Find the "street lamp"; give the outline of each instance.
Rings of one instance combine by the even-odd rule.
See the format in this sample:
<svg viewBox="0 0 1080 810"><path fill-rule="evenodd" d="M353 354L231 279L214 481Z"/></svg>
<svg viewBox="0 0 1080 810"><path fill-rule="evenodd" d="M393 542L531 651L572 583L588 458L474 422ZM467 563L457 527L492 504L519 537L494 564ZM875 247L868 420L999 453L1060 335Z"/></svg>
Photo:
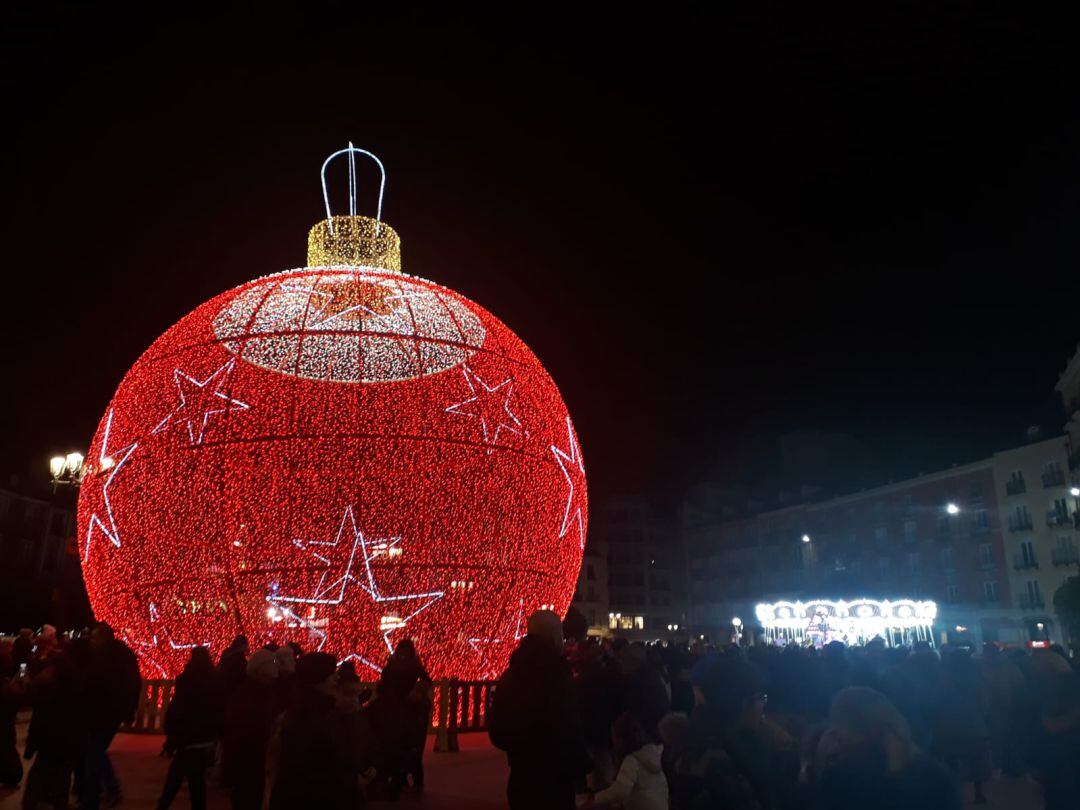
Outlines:
<svg viewBox="0 0 1080 810"><path fill-rule="evenodd" d="M1070 488L1070 495L1074 497L1080 497L1080 487L1074 486Z"/></svg>
<svg viewBox="0 0 1080 810"><path fill-rule="evenodd" d="M949 515L955 515L960 512L960 508L955 503L949 502L946 507L946 510Z"/></svg>
<svg viewBox="0 0 1080 810"><path fill-rule="evenodd" d="M733 635L734 641L737 646L740 643L742 634L742 620L737 615L731 619L731 623L734 629Z"/></svg>
<svg viewBox="0 0 1080 810"><path fill-rule="evenodd" d="M803 543L807 543L807 544L811 542L811 537L807 534L803 534L801 540Z"/></svg>
<svg viewBox="0 0 1080 810"><path fill-rule="evenodd" d="M80 486L85 470L85 457L80 453L72 451L65 456L57 456L50 459L49 466L54 493L59 486L65 485Z"/></svg>

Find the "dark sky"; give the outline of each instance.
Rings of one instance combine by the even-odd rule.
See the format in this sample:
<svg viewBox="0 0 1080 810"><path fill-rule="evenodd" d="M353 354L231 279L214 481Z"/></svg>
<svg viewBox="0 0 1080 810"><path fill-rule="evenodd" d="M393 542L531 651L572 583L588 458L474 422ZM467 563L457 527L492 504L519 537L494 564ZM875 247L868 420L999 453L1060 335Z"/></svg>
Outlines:
<svg viewBox="0 0 1080 810"><path fill-rule="evenodd" d="M1077 260L1080 253L1080 99L1073 25L1047 17L1019 17L1016 3L896 4L893 11L861 8L878 4L649 4L542 4L529 13L505 9L469 19L448 11L366 10L359 4L248 4L245 11L192 12L171 4L172 16L99 4L18 4L5 12L5 287L2 473L39 473L52 452L84 447L124 371L157 335L200 302L247 279L303 263L307 228L323 216L317 170L324 156L350 140L381 155L390 172L384 216L403 236L406 270L448 284L493 311L529 343L559 384L577 423L594 493L643 488L675 490L705 474L745 481L767 468L777 435L804 427L848 431L872 447L883 478L946 465L1018 442L1025 424L1062 425L1052 386L1080 336ZM363 200L373 207L372 171Z"/></svg>

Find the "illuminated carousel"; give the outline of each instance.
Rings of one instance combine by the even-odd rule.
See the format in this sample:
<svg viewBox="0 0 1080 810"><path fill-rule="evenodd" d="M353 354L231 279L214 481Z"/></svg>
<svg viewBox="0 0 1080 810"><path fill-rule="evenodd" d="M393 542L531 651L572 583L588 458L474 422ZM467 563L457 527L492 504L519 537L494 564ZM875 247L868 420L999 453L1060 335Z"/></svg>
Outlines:
<svg viewBox="0 0 1080 810"><path fill-rule="evenodd" d="M849 645L861 645L879 637L889 646L909 645L921 641L934 644L933 625L938 613L935 602L908 599L882 600L861 598L847 601L822 599L803 601L785 601L758 604L755 611L768 643L780 645L795 644L820 647L833 641L839 641Z"/></svg>

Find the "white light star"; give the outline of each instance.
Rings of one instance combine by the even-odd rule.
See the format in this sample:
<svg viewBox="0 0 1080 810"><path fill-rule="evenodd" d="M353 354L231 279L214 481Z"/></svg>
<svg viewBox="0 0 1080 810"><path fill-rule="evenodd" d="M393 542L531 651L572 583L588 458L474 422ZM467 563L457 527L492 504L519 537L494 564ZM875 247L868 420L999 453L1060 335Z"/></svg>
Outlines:
<svg viewBox="0 0 1080 810"><path fill-rule="evenodd" d="M115 546L120 548L121 542L118 529L111 507L109 489L113 481L138 446L137 441L109 455L108 447L114 410L110 409L107 419L99 456L100 469L111 471L102 489L102 494L107 522L101 519L96 512L91 514L88 526L84 556L84 563L88 560L95 527Z"/></svg>
<svg viewBox="0 0 1080 810"><path fill-rule="evenodd" d="M514 379L510 377L493 386L489 385L467 366L463 366L462 372L471 394L469 398L445 408L446 412L479 419L484 443L488 446L489 454L498 440L500 431L507 430L513 433L520 433L522 425L520 421L510 408L510 399L513 394Z"/></svg>
<svg viewBox="0 0 1080 810"><path fill-rule="evenodd" d="M201 445L211 416L234 410L248 410L249 405L228 395L223 389L227 388L235 363L235 359L231 359L201 382L176 368L173 373L179 396L179 403L175 411L168 415L151 432L157 434L166 428L174 419L185 424L192 447ZM205 390L213 383L209 391Z"/></svg>
<svg viewBox="0 0 1080 810"><path fill-rule="evenodd" d="M295 612L283 605L290 603L339 606L348 600L348 585L356 585L369 596L374 603L407 606L401 612L406 615L396 617L393 626L381 627L383 640L389 652L394 652L389 635L407 626L409 621L445 595L443 591L402 594L383 594L377 583L370 563L381 556L393 557L401 538L366 539L356 522L353 508L350 504L345 508L335 541L306 541L294 540L294 545L306 551L326 566L311 594L307 596L270 594L265 599L289 618L321 635L320 650L326 640L326 634L313 627ZM341 566L336 571L329 555L334 549L344 553ZM379 670L377 666L358 654L352 653L343 660L353 658Z"/></svg>
<svg viewBox="0 0 1080 810"><path fill-rule="evenodd" d="M565 477L569 488L566 507L559 535L560 539L566 536L571 526L576 523L579 534L580 545L583 550L585 538L583 518L581 512L581 506L575 503L575 496L577 492L570 469L576 467L583 477L584 471L579 448L576 441L569 416L566 419L569 450L565 452L553 444L550 448L560 469Z"/></svg>
<svg viewBox="0 0 1080 810"><path fill-rule="evenodd" d="M507 634L496 637L474 637L467 639L467 642L477 654L487 659L487 654L480 650L480 645L488 645L506 642L512 640L515 644L521 639L523 635L521 631L524 617L524 599L519 600L519 609L513 634Z"/></svg>

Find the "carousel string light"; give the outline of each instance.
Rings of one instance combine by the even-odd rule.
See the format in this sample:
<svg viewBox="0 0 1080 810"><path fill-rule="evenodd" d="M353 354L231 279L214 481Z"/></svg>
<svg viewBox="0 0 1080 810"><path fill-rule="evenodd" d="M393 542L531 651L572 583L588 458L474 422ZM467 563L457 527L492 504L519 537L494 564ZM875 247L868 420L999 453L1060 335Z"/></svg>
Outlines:
<svg viewBox="0 0 1080 810"><path fill-rule="evenodd" d="M93 439L79 501L79 541L85 581L94 611L134 645L146 674L175 676L192 645L209 643L216 655L240 632L255 645L294 639L307 649L323 649L376 673L396 640L413 638L434 677L490 678L502 672L528 614L546 605L565 613L573 596L587 525L587 488L577 436L557 386L525 344L489 312L450 289L401 272L399 236L381 220L352 215L329 217L310 231L308 266L261 277L213 298L177 322L146 350L123 378Z"/></svg>

